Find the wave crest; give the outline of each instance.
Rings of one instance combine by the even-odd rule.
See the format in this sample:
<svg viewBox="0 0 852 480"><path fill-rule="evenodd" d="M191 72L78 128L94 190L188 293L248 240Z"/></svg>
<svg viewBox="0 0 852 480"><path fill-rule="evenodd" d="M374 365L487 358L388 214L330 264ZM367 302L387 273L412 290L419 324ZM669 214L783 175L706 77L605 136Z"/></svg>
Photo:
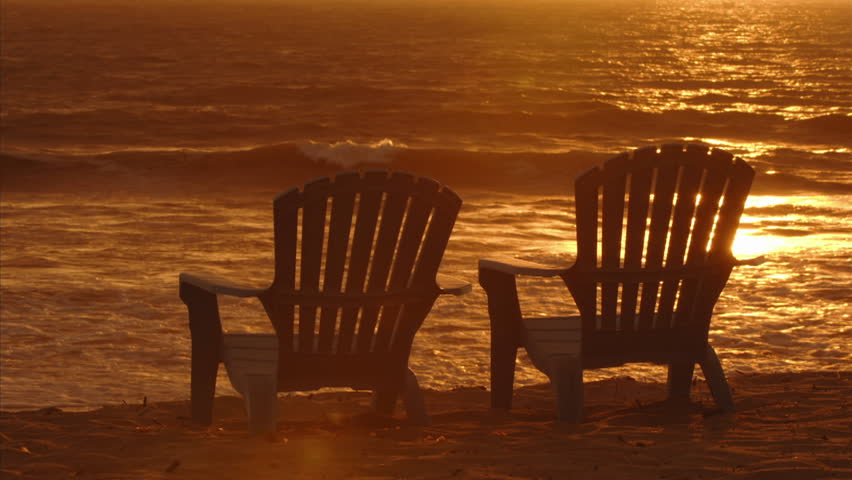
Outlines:
<svg viewBox="0 0 852 480"><path fill-rule="evenodd" d="M359 165L372 164L390 164L397 153L407 148L405 144L399 143L387 138L370 143L358 143L350 139L329 144L311 141L307 143L299 144L299 150L307 157L316 161L324 161L345 168L351 168Z"/></svg>
<svg viewBox="0 0 852 480"><path fill-rule="evenodd" d="M286 188L345 169L382 167L411 172L431 177L454 188L472 188L499 191L566 194L571 190L575 176L588 168L599 164L620 150L604 151L581 149L547 153L531 151L507 152L412 148L387 138L375 142L362 143L349 139L331 143L312 142L269 145L246 150L204 152L162 151L124 151L101 155L58 158L31 158L0 154L0 187L6 191L44 190L48 191L152 189L169 192L202 190L217 191L224 189L257 192L261 190ZM752 192L765 194L817 192L830 195L851 193L847 153L833 152L819 153L783 148L770 151L749 160L758 172Z"/></svg>

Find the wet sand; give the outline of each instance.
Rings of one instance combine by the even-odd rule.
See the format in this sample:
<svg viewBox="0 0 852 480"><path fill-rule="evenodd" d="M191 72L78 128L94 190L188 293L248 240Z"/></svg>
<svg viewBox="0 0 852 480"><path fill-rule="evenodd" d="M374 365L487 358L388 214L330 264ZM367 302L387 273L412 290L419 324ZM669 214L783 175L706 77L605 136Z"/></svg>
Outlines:
<svg viewBox="0 0 852 480"><path fill-rule="evenodd" d="M852 478L852 371L810 373L744 374L733 372L729 375L738 411L732 415L717 413L703 381L695 381L691 404L677 407L664 404L665 386L659 383L640 383L626 376L586 384L586 420L578 426L554 423L553 397L547 384L516 390L514 409L507 413L488 409L488 392L481 387L425 392L433 423L430 427L407 426L401 412L394 419L369 415L370 395L364 391L281 397L281 415L275 436L249 436L240 398L218 397L213 425L205 429L189 424L187 401L111 406L88 412L66 412L56 409L0 413L0 478L186 479L487 478L577 478L702 479L715 478L794 479Z"/></svg>

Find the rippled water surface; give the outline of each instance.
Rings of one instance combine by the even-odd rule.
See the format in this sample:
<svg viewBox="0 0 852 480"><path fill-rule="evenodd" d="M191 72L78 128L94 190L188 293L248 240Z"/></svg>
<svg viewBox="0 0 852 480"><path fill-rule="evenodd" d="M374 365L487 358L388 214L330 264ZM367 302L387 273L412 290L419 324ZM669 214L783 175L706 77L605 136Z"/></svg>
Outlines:
<svg viewBox="0 0 852 480"><path fill-rule="evenodd" d="M173 2L6 0L2 13L3 111L1 117L7 149L98 152L127 148L234 148L303 140L371 142L387 138L416 147L463 148L517 151L633 146L650 138L697 136L771 145L798 143L834 147L848 139L852 76L852 34L850 6L847 0L649 1L560 1L516 2L497 0L450 2L331 1Z"/></svg>
<svg viewBox="0 0 852 480"><path fill-rule="evenodd" d="M82 406L142 398L183 398L187 395L189 342L185 308L176 295L178 271L206 269L263 286L272 279L271 206L264 201L195 199L163 200L42 195L38 199L13 197L3 202L3 319L0 325L3 341L3 398L5 407L57 404ZM727 369L744 371L831 370L849 366L849 273L852 268L848 203L830 204L819 198L753 197L745 218L736 249L740 256L766 254L770 260L762 266L737 269L717 306L711 337ZM476 260L487 255L517 255L523 258L554 263L569 262L573 246L573 204L564 198L469 192L441 271L476 284ZM416 338L412 366L426 387L444 389L462 385L488 384L489 336L484 294L479 288L465 297L442 297ZM574 312L569 296L559 281L529 280L521 282L524 308L529 315ZM222 299L223 326L230 331L272 331L258 302ZM618 372L642 378L660 373L651 367L638 365L623 368ZM543 381L543 377L525 363L518 371L519 383ZM611 375L613 371L587 373L588 378ZM810 232L812 223L818 222L822 231ZM231 391L224 380L219 383L223 392Z"/></svg>
<svg viewBox="0 0 852 480"><path fill-rule="evenodd" d="M87 407L124 400L185 398L188 394L189 350L186 310L177 295L179 271L205 269L264 285L272 276L271 200L278 192L344 168L389 167L431 176L460 192L465 202L441 271L476 283L476 261L484 255L502 254L546 262L569 262L574 247L571 184L576 174L620 151L651 144L696 141L730 150L748 161L758 173L734 250L741 256L767 255L765 265L737 269L717 305L711 338L728 371L849 370L852 275L852 26L849 0L555 1L466 0L462 1L239 1L7 0L0 3L0 243L0 404L4 409L52 405ZM478 287L467 297L441 298L416 339L412 363L424 386L442 389L488 383L488 325L484 294ZM523 303L529 315L571 312L574 308L559 281L524 280ZM270 328L258 304L223 299L224 327L233 331L264 331ZM616 374L661 378L658 368L639 366L589 373L588 378ZM524 362L517 375L521 384L545 380Z"/></svg>

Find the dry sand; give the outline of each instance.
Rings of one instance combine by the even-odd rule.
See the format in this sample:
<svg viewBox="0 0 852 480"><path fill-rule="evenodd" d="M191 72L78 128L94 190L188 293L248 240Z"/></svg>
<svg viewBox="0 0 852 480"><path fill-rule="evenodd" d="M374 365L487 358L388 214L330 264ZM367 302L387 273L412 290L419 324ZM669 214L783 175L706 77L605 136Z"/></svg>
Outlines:
<svg viewBox="0 0 852 480"><path fill-rule="evenodd" d="M852 372L825 373L730 375L738 410L733 416L715 413L704 382L696 382L692 404L674 408L661 402L665 391L663 384L642 383L623 377L587 384L586 421L578 426L554 423L553 397L547 385L516 390L514 409L508 413L488 410L488 392L483 388L467 388L446 392L426 391L426 400L433 417L433 427L411 427L401 419L381 418L368 414L369 394L361 392L328 393L280 399L282 412L276 438L249 437L240 398L217 398L214 426L202 429L187 423L188 402L170 402L115 406L77 413L48 409L30 412L0 412L0 478L169 479L327 479L467 478L608 479L625 478L708 479L712 478L793 479L852 478Z"/></svg>

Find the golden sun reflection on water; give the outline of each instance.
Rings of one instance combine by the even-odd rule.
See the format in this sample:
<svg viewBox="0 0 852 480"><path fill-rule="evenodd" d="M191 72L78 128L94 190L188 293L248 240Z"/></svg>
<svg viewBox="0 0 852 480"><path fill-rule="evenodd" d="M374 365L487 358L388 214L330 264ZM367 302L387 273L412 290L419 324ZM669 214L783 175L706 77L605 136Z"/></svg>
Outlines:
<svg viewBox="0 0 852 480"><path fill-rule="evenodd" d="M784 251L790 253L811 250L833 250L842 249L843 242L838 242L838 234L833 232L851 220L833 217L827 213L842 207L844 197L754 195L749 197L732 250L734 255L740 259Z"/></svg>
<svg viewBox="0 0 852 480"><path fill-rule="evenodd" d="M843 250L846 238L840 233L851 221L838 216L836 212L843 209L845 203L852 202L852 198L844 196L786 195L753 195L748 198L745 211L732 250L734 256L742 260L763 255L781 254L786 255L799 255L807 250L838 251ZM516 224L516 231L521 233L511 250L516 254L521 254L545 263L570 264L576 252L575 228L573 216L561 205L551 208L544 208L539 204L525 208L515 208L508 213ZM499 236L505 229L503 225L496 226L484 236ZM477 224L477 234L485 234L486 224ZM490 214L498 214L489 210Z"/></svg>
<svg viewBox="0 0 852 480"><path fill-rule="evenodd" d="M741 230L737 235L731 251L737 259L743 260L767 254L774 251L783 250L786 245L788 247L791 239L779 236L767 235L763 233L754 231L745 231Z"/></svg>

